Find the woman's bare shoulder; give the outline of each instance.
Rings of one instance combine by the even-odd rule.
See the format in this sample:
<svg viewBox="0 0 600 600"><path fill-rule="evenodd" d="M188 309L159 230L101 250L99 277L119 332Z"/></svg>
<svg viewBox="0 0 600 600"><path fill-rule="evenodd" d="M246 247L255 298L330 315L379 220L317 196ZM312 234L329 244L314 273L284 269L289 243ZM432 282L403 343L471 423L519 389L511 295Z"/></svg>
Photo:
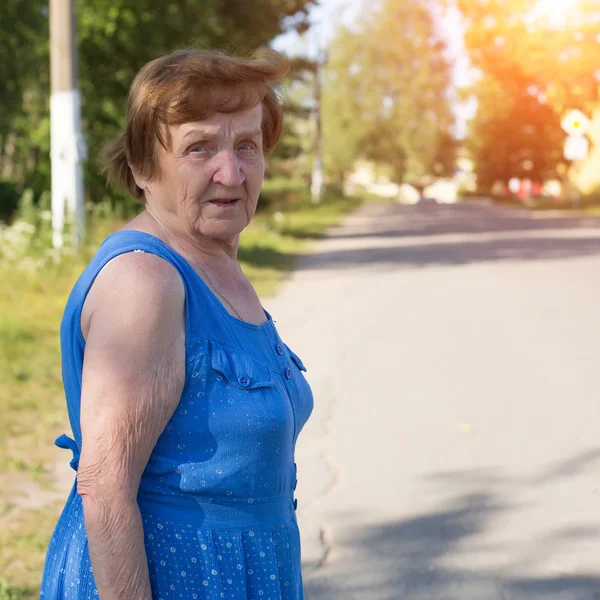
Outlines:
<svg viewBox="0 0 600 600"><path fill-rule="evenodd" d="M182 315L185 294L182 280L176 268L166 260L151 253L139 251L125 253L109 261L100 272L90 290L84 304L81 317L82 333L86 339L92 320L108 320L112 323L121 323L128 330L132 325L144 327L156 326L161 321L172 321L175 314Z"/></svg>

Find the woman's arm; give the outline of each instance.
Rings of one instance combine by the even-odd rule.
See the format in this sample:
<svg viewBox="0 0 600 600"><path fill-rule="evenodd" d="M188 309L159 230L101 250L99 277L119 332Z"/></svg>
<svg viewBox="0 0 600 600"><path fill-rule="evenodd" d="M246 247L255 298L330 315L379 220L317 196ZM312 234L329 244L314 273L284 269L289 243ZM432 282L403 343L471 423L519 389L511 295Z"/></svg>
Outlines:
<svg viewBox="0 0 600 600"><path fill-rule="evenodd" d="M141 475L158 438L178 404L185 378L185 328L183 284L175 269L160 258L147 253L130 253L113 260L100 273L86 301L86 345L83 369L81 408L82 447L78 475L78 491L82 498L88 546L100 600L151 600L151 595L141 517L136 499Z"/></svg>

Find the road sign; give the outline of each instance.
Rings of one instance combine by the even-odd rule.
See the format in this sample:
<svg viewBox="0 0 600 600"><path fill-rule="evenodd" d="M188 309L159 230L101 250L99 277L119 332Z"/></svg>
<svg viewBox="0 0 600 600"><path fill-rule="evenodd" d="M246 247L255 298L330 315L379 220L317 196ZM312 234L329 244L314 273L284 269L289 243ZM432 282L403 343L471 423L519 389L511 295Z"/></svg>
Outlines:
<svg viewBox="0 0 600 600"><path fill-rule="evenodd" d="M571 135L566 139L564 149L564 157L568 160L583 160L587 158L589 151L589 142L587 138L581 135Z"/></svg>
<svg viewBox="0 0 600 600"><path fill-rule="evenodd" d="M591 126L591 121L579 110L575 109L568 112L563 119L561 123L563 130L571 136L583 136L588 132Z"/></svg>

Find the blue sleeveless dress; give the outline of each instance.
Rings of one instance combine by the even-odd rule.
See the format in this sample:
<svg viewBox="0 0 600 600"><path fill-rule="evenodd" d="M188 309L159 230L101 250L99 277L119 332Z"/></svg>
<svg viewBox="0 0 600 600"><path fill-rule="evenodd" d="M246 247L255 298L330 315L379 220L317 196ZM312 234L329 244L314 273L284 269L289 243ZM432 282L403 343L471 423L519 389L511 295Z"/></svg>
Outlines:
<svg viewBox="0 0 600 600"><path fill-rule="evenodd" d="M295 512L296 466L294 462L294 449L297 437L313 409L313 396L302 372L306 370L301 361L281 340L271 317L265 310L267 321L263 326L246 323L231 316L185 259L150 234L136 231L120 231L108 237L75 285L67 303L61 326L63 376L70 422L75 440L63 435L55 443L74 452L71 465L76 471L81 447L80 404L84 342L79 325L84 299L98 273L112 259L125 252L142 251L158 255L178 269L185 289L186 339L186 379L179 405L158 440L141 479L138 501L142 517L153 600L297 600L303 598L300 564L300 541ZM78 600L98 598L88 550L81 500L75 482L54 532L47 552L40 597L46 600Z"/></svg>

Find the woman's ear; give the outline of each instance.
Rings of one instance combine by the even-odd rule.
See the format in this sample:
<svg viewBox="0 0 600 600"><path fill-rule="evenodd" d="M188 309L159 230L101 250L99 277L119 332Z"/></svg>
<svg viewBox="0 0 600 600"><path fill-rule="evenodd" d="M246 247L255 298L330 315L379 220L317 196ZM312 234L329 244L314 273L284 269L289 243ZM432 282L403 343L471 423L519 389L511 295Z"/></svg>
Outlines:
<svg viewBox="0 0 600 600"><path fill-rule="evenodd" d="M134 169L130 163L128 163L134 180L136 185L144 192L148 190L150 182L148 178L142 175Z"/></svg>

